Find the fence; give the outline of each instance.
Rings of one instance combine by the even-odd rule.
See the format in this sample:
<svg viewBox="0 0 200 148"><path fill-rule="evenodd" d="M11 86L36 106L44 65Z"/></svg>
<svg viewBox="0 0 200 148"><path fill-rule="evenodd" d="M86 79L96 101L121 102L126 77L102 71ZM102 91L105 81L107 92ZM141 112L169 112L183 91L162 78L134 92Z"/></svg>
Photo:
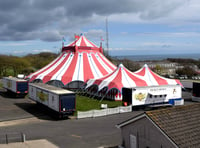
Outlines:
<svg viewBox="0 0 200 148"><path fill-rule="evenodd" d="M16 142L25 142L26 138L25 140L25 134L23 133L8 133L4 134L0 134L0 144L6 144Z"/></svg>
<svg viewBox="0 0 200 148"><path fill-rule="evenodd" d="M96 110L84 111L85 112L79 111L77 113L77 119L92 117L97 117L109 115L121 113L130 112L132 111L132 106L128 106L126 107L120 106L122 107L110 108L100 110Z"/></svg>

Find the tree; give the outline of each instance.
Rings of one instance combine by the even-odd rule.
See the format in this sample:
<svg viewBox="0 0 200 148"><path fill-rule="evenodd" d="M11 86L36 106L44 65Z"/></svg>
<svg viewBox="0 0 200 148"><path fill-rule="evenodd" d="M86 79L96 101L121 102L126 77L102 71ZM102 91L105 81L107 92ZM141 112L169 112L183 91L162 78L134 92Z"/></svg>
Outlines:
<svg viewBox="0 0 200 148"><path fill-rule="evenodd" d="M30 62L34 70L35 69L39 69L47 65L48 64L58 56L57 54L44 52L42 53L41 53L33 55L28 55L24 57L26 59Z"/></svg>
<svg viewBox="0 0 200 148"><path fill-rule="evenodd" d="M23 73L24 69L27 69L25 68L30 67L30 64L26 59L18 57L12 57L11 60L11 65L10 65L12 68L13 72L13 76L17 76L17 74Z"/></svg>
<svg viewBox="0 0 200 148"><path fill-rule="evenodd" d="M2 55L0 57L0 77L6 76L7 75L7 71L8 67L7 68L7 63L9 63L8 56Z"/></svg>
<svg viewBox="0 0 200 148"><path fill-rule="evenodd" d="M154 72L160 75L162 75L163 69L160 65L157 64L153 69Z"/></svg>
<svg viewBox="0 0 200 148"><path fill-rule="evenodd" d="M198 74L194 71L195 70L188 66L183 67L185 68L177 69L176 72L179 76L184 75L188 75L186 76L191 77L196 75Z"/></svg>
<svg viewBox="0 0 200 148"><path fill-rule="evenodd" d="M121 60L121 63L128 69L133 72L139 69L140 68L139 64L136 63L128 59L125 59Z"/></svg>

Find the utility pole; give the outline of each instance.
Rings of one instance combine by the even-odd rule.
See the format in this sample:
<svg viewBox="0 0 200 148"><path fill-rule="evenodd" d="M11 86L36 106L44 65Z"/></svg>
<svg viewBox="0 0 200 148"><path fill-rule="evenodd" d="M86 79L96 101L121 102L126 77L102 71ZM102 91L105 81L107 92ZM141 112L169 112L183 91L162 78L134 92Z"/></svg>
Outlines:
<svg viewBox="0 0 200 148"><path fill-rule="evenodd" d="M109 55L109 43L108 30L108 19L106 17L106 45L107 51L107 55Z"/></svg>

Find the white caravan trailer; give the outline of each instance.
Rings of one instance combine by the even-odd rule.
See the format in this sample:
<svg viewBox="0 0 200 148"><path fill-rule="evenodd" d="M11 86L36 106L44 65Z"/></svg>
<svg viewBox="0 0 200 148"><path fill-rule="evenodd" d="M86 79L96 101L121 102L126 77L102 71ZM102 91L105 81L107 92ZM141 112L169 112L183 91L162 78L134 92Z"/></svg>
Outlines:
<svg viewBox="0 0 200 148"><path fill-rule="evenodd" d="M180 81L184 88L191 90L193 89L193 80L182 80Z"/></svg>
<svg viewBox="0 0 200 148"><path fill-rule="evenodd" d="M24 97L28 92L28 81L23 79L21 79L14 77L3 77L2 82L3 82L3 86L7 91L8 92L13 93L17 96L21 96Z"/></svg>
<svg viewBox="0 0 200 148"><path fill-rule="evenodd" d="M141 87L127 88L123 88L122 93L123 94L122 97L123 97L122 101L129 103L127 104L132 104L132 106L152 105L161 104L182 105L184 104L184 100L182 98L182 90L180 85L166 85L162 86L155 86Z"/></svg>
<svg viewBox="0 0 200 148"><path fill-rule="evenodd" d="M41 83L29 83L29 98L34 101L47 107L60 118L61 118L65 116L72 115L75 111L76 106L75 93L71 91L53 86Z"/></svg>

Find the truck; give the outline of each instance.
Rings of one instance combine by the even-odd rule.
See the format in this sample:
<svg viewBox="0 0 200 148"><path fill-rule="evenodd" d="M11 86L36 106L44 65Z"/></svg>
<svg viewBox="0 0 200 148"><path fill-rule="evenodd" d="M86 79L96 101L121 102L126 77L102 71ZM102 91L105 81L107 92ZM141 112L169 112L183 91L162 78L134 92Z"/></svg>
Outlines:
<svg viewBox="0 0 200 148"><path fill-rule="evenodd" d="M2 81L3 83L3 89L4 87L7 91L7 93L10 93L16 95L14 96L24 97L25 97L25 96L28 92L28 81L26 80L14 77L3 77Z"/></svg>
<svg viewBox="0 0 200 148"><path fill-rule="evenodd" d="M180 85L164 85L162 86L154 86L142 87L124 88L122 90L122 101L128 103L126 104L131 105L135 107L138 106L156 106L177 105L182 105L184 104L184 100L182 98L182 89Z"/></svg>
<svg viewBox="0 0 200 148"><path fill-rule="evenodd" d="M39 104L41 104L49 109L53 114L53 116L55 116L59 118L63 118L69 116L69 115L73 115L76 109L76 100L75 93L71 91L61 88L50 85L45 84L41 83L29 83L29 98Z"/></svg>
<svg viewBox="0 0 200 148"><path fill-rule="evenodd" d="M192 101L195 101L200 102L200 82L193 82L192 96Z"/></svg>

